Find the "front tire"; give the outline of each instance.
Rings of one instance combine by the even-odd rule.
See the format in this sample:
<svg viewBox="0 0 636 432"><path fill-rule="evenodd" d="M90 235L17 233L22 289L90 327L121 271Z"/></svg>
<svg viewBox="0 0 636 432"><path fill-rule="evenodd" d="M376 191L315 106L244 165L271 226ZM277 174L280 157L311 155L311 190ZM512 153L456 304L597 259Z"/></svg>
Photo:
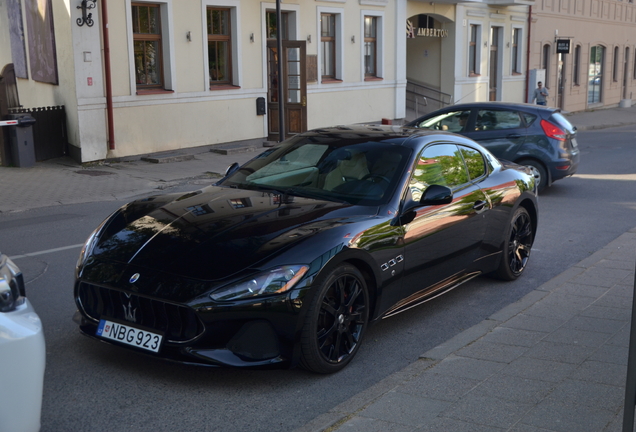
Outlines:
<svg viewBox="0 0 636 432"><path fill-rule="evenodd" d="M341 370L353 359L360 346L368 324L370 304L368 291L364 278L357 268L348 264L344 264L337 267L316 281L318 290L310 305L302 331L300 365L311 371L324 374L333 373Z"/></svg>
<svg viewBox="0 0 636 432"><path fill-rule="evenodd" d="M500 263L498 268L493 275L500 279L509 281L517 279L522 274L526 267L528 262L534 238L534 231L531 219L527 210L520 206L514 213L511 219Z"/></svg>
<svg viewBox="0 0 636 432"><path fill-rule="evenodd" d="M530 169L534 177L537 184L537 191L541 192L547 187L548 183L548 177L547 172L545 168L542 163L531 159L526 159L518 162L519 165L523 165Z"/></svg>

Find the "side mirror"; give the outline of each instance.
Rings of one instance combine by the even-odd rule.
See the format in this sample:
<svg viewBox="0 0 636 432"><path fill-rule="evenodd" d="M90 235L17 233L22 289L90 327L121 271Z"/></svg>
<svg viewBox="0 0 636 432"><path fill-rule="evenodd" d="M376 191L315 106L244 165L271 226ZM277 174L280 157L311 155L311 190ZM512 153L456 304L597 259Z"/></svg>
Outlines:
<svg viewBox="0 0 636 432"><path fill-rule="evenodd" d="M452 202L453 198L452 190L446 186L436 185L430 185L425 191L420 200L420 205L424 206L429 205L439 205L448 204Z"/></svg>
<svg viewBox="0 0 636 432"><path fill-rule="evenodd" d="M240 166L237 162L235 162L232 164L226 169L225 176L226 177L232 174L238 170Z"/></svg>

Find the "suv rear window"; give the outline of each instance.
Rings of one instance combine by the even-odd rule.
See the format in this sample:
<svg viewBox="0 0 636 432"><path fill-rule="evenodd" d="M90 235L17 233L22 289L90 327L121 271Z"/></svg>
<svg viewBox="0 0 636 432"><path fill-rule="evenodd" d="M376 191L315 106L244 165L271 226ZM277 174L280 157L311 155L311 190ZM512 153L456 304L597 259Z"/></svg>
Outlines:
<svg viewBox="0 0 636 432"><path fill-rule="evenodd" d="M537 116L529 113L523 112L521 113L524 119L527 126L529 126L536 120Z"/></svg>

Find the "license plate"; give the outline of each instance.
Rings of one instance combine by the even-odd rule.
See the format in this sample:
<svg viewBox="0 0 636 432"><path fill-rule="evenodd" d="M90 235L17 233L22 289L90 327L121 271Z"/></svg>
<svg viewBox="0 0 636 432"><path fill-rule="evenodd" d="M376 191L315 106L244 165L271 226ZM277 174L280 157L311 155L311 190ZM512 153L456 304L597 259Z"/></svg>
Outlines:
<svg viewBox="0 0 636 432"><path fill-rule="evenodd" d="M576 140L576 138L572 138L571 141L572 146L573 148L577 148L578 144Z"/></svg>
<svg viewBox="0 0 636 432"><path fill-rule="evenodd" d="M101 319L96 334L96 336L133 346L152 352L158 352L162 341L162 335L126 325L103 319Z"/></svg>

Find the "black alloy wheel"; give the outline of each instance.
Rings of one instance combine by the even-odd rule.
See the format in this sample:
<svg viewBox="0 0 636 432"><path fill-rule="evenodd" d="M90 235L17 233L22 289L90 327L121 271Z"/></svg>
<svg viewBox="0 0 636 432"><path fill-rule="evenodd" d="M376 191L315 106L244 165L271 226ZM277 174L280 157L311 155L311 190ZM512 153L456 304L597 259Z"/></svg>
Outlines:
<svg viewBox="0 0 636 432"><path fill-rule="evenodd" d="M367 287L362 275L356 267L348 264L344 264L337 267L316 282L318 291L309 308L303 330L301 345L302 352L301 359L301 366L311 371L324 374L337 372L345 367L353 358L358 350L367 327L369 315L369 296Z"/></svg>
<svg viewBox="0 0 636 432"><path fill-rule="evenodd" d="M526 209L520 206L514 213L510 223L508 236L504 245L503 255L498 269L495 274L498 278L505 280L513 280L519 277L527 266L534 238L534 234L532 221Z"/></svg>

